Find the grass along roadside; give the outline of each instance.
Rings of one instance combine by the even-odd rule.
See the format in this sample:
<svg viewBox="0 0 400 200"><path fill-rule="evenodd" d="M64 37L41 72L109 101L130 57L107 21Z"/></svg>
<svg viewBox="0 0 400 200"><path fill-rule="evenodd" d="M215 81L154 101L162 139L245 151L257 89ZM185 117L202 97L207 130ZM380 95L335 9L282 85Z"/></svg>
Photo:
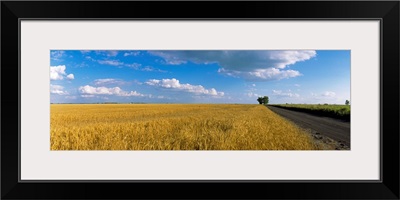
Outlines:
<svg viewBox="0 0 400 200"><path fill-rule="evenodd" d="M273 106L287 109L291 110L304 112L321 116L331 117L348 121L350 121L350 105L331 105L311 104L269 104L269 106Z"/></svg>

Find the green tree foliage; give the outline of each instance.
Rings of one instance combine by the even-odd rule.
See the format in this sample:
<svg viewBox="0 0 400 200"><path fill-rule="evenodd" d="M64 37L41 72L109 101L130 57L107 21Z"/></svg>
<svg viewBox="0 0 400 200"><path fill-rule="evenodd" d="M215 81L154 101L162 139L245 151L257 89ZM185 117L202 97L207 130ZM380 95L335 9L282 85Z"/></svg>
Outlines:
<svg viewBox="0 0 400 200"><path fill-rule="evenodd" d="M265 105L269 103L269 97L268 96L264 96L263 99L264 99L264 103Z"/></svg>
<svg viewBox="0 0 400 200"><path fill-rule="evenodd" d="M265 97L258 97L257 102L258 100L259 104L264 104L265 105L269 103L269 97L267 96L263 96Z"/></svg>
<svg viewBox="0 0 400 200"><path fill-rule="evenodd" d="M262 97L258 97L257 102L258 100L259 104L263 104L263 98Z"/></svg>
<svg viewBox="0 0 400 200"><path fill-rule="evenodd" d="M347 99L345 102L345 105L349 105L350 103L349 99L348 101Z"/></svg>

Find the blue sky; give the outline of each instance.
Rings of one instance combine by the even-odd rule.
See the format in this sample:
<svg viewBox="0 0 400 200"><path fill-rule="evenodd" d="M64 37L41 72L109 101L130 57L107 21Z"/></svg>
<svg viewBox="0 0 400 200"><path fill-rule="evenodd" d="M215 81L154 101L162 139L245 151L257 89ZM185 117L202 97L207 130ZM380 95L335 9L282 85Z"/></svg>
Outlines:
<svg viewBox="0 0 400 200"><path fill-rule="evenodd" d="M85 103L108 102L182 103L245 103L256 104L257 96L269 96L270 103L304 103L313 104L317 103L344 104L345 100L350 100L350 50L292 50L288 51L278 50L179 50L159 50L148 51L134 50L130 51L124 50L84 50L50 50L50 103Z"/></svg>

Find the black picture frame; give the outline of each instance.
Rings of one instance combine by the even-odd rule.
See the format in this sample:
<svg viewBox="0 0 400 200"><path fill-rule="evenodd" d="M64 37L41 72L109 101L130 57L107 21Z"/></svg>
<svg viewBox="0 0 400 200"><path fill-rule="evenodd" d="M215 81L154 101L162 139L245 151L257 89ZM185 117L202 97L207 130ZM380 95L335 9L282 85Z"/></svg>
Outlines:
<svg viewBox="0 0 400 200"><path fill-rule="evenodd" d="M164 1L149 1L145 2L133 1L84 1L1 1L1 95L2 108L1 121L1 199L195 199L214 198L237 199L393 199L399 199L399 60L399 13L400 5L399 1L272 1L255 1L251 2L227 1L214 2L208 1L197 2L181 1L170 2ZM111 182L80 181L40 182L19 182L19 141L18 134L21 128L19 121L21 108L19 84L10 84L17 82L17 75L19 71L19 22L21 18L28 19L152 19L210 20L217 19L255 20L278 19L333 19L337 20L360 19L381 19L381 133L381 181L373 182L365 181L349 182L277 181L270 182L260 181L177 181Z"/></svg>

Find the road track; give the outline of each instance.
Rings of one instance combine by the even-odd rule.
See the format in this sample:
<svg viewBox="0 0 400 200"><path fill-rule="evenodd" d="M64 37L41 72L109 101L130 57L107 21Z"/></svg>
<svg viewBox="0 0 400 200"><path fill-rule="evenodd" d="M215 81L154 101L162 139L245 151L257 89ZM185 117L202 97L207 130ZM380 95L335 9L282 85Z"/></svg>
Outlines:
<svg viewBox="0 0 400 200"><path fill-rule="evenodd" d="M293 122L300 127L304 129L311 130L313 134L319 134L330 138L349 147L350 147L350 123L342 120L327 117L317 116L312 114L280 108L272 106L266 106L271 110L281 116Z"/></svg>

